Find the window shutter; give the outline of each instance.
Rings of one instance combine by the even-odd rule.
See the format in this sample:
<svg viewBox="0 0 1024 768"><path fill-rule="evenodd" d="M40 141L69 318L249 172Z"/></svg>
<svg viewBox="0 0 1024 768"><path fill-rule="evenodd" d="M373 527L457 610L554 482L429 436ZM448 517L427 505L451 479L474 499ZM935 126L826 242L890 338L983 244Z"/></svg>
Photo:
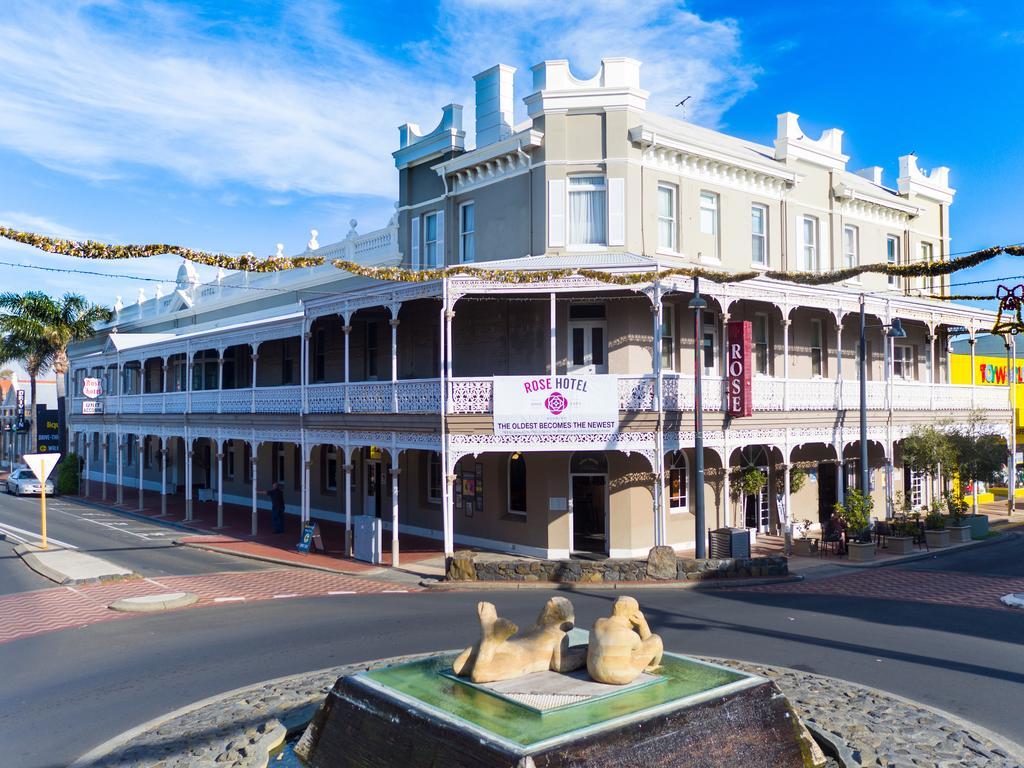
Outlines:
<svg viewBox="0 0 1024 768"><path fill-rule="evenodd" d="M625 236L624 219L625 215L624 178L608 178L608 204L609 208L608 229L608 246L625 246Z"/></svg>
<svg viewBox="0 0 1024 768"><path fill-rule="evenodd" d="M565 215L566 197L566 180L549 180L548 185L548 245L552 247L564 247L566 243L566 219Z"/></svg>
<svg viewBox="0 0 1024 768"><path fill-rule="evenodd" d="M420 219L418 215L410 214L410 266L415 269L419 267L420 241Z"/></svg>
<svg viewBox="0 0 1024 768"><path fill-rule="evenodd" d="M428 266L437 267L446 265L445 244L445 219L444 210L439 210L436 215L436 222L437 238L435 263Z"/></svg>

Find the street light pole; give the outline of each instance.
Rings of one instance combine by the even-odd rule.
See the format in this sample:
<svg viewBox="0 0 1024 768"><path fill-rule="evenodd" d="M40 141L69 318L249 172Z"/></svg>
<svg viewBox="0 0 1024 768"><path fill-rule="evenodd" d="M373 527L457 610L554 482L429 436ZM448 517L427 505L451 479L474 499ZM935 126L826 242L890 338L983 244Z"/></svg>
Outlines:
<svg viewBox="0 0 1024 768"><path fill-rule="evenodd" d="M699 559L706 558L705 536L704 479L705 474L704 465L702 397L702 373L703 311L708 303L699 295L699 277L694 277L694 294L687 307L695 311L694 326L694 389L695 395L694 410L695 456L694 509L695 537L695 556Z"/></svg>

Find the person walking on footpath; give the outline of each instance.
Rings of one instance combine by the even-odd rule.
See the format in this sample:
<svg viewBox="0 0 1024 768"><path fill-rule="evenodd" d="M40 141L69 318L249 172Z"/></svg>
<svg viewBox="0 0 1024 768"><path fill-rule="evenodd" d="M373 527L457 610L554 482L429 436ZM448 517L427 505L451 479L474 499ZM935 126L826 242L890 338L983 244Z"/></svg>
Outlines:
<svg viewBox="0 0 1024 768"><path fill-rule="evenodd" d="M279 483L275 482L270 489L266 492L271 501L272 522L275 534L279 534L284 533L284 512L285 508L284 495Z"/></svg>

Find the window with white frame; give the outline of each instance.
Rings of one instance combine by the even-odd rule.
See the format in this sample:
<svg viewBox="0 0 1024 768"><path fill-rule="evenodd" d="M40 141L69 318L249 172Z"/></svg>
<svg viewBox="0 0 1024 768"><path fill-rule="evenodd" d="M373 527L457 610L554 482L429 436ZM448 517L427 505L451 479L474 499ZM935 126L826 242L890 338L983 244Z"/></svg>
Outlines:
<svg viewBox="0 0 1024 768"><path fill-rule="evenodd" d="M443 481L441 459L440 453L432 451L428 453L428 464L426 476L426 490L427 500L430 502L440 503L442 499L442 485Z"/></svg>
<svg viewBox="0 0 1024 768"><path fill-rule="evenodd" d="M425 214L423 220L423 264L428 268L438 266L438 217L437 213Z"/></svg>
<svg viewBox="0 0 1024 768"><path fill-rule="evenodd" d="M813 377L822 377L824 374L824 346L823 325L821 319L812 319L810 323L811 335L810 346L811 372Z"/></svg>
<svg viewBox="0 0 1024 768"><path fill-rule="evenodd" d="M607 186L605 177L597 175L581 175L568 177L569 227L569 245L604 245L607 241Z"/></svg>
<svg viewBox="0 0 1024 768"><path fill-rule="evenodd" d="M508 512L513 515L526 516L527 512L527 475L525 457L518 451L509 456L508 471Z"/></svg>
<svg viewBox="0 0 1024 768"><path fill-rule="evenodd" d="M926 264L930 264L933 259L933 245L929 242L920 242L919 257L920 261ZM932 282L932 278L928 276L923 276L919 278L919 288L924 289L930 287Z"/></svg>
<svg viewBox="0 0 1024 768"><path fill-rule="evenodd" d="M719 229L719 198L718 194L706 191L700 192L700 213L699 217L700 225L700 230L702 234L717 236Z"/></svg>
<svg viewBox="0 0 1024 768"><path fill-rule="evenodd" d="M801 269L810 272L816 272L819 268L818 235L818 218L811 216L803 216L801 222L801 234L802 238L801 253Z"/></svg>
<svg viewBox="0 0 1024 768"><path fill-rule="evenodd" d="M124 443L124 449L125 453L124 460L126 466L131 467L134 463L134 458L137 451L136 440L135 435L131 434L127 434Z"/></svg>
<svg viewBox="0 0 1024 768"><path fill-rule="evenodd" d="M910 345L902 345L898 344L893 346L893 377L903 379L914 379L914 360L913 347Z"/></svg>
<svg viewBox="0 0 1024 768"><path fill-rule="evenodd" d="M752 264L759 266L768 266L768 259L767 228L768 210L764 204L754 203L751 207Z"/></svg>
<svg viewBox="0 0 1024 768"><path fill-rule="evenodd" d="M924 505L925 495L925 476L924 472L908 469L909 476L907 496L912 508L920 508Z"/></svg>
<svg viewBox="0 0 1024 768"><path fill-rule="evenodd" d="M673 511L678 512L687 510L687 465L685 453L677 450L672 456L672 460L669 470L669 508Z"/></svg>
<svg viewBox="0 0 1024 768"><path fill-rule="evenodd" d="M844 267L849 268L859 265L859 231L857 227L852 225L845 225L843 232L843 249Z"/></svg>
<svg viewBox="0 0 1024 768"><path fill-rule="evenodd" d="M323 485L326 491L336 491L338 487L338 452L336 447L332 445L330 446L323 446Z"/></svg>
<svg viewBox="0 0 1024 768"><path fill-rule="evenodd" d="M677 188L670 184L658 184L658 248L675 252L677 248Z"/></svg>
<svg viewBox="0 0 1024 768"><path fill-rule="evenodd" d="M661 369L667 371L675 371L674 319L674 309L671 305L663 304L662 307L660 337L661 335Z"/></svg>
<svg viewBox="0 0 1024 768"><path fill-rule="evenodd" d="M755 370L759 375L769 375L769 359L770 355L769 324L768 315L761 313L756 313L752 323L752 334Z"/></svg>
<svg viewBox="0 0 1024 768"><path fill-rule="evenodd" d="M886 261L889 266L898 266L900 262L900 237L893 235L886 236ZM888 275L888 286L896 288L900 288L900 278L896 275Z"/></svg>
<svg viewBox="0 0 1024 768"><path fill-rule="evenodd" d="M236 455L234 441L227 441L224 449L225 457L225 474L228 480L232 480L235 478L236 468Z"/></svg>
<svg viewBox="0 0 1024 768"><path fill-rule="evenodd" d="M461 205L459 211L460 241L460 263L471 263L475 261L475 202L466 202Z"/></svg>

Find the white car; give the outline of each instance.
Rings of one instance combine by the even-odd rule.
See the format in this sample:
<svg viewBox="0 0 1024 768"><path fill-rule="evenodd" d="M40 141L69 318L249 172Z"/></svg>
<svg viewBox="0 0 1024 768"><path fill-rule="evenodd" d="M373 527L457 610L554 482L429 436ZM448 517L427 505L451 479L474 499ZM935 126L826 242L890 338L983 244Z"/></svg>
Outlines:
<svg viewBox="0 0 1024 768"><path fill-rule="evenodd" d="M38 494L42 493L41 484L31 469L25 468L14 469L6 481L6 489L8 493L17 495ZM46 493L51 496L54 492L54 486L52 481L47 480L45 486Z"/></svg>

